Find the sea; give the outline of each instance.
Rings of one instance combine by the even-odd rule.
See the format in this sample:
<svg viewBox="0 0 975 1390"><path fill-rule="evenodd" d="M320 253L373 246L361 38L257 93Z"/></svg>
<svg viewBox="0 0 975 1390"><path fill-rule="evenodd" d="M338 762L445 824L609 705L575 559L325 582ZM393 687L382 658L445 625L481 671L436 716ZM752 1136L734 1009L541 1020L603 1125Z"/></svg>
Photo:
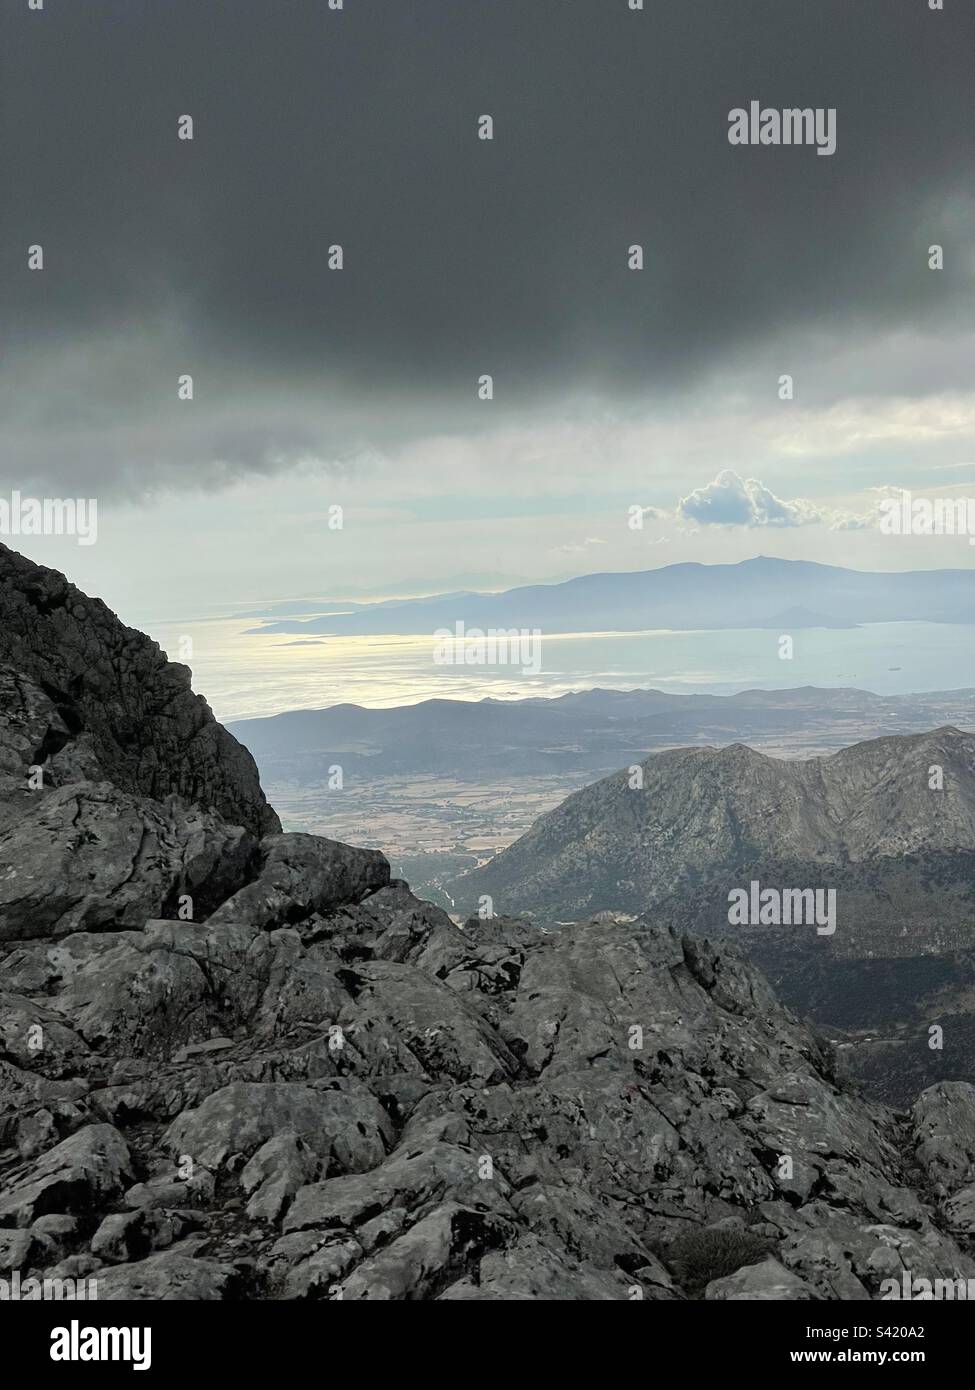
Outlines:
<svg viewBox="0 0 975 1390"><path fill-rule="evenodd" d="M730 694L750 688L775 689L809 685L832 687L854 686L883 695L975 688L975 626L914 622L873 624L847 629L809 628L782 635L773 629L743 629L546 634L541 638L537 671L507 664L439 665L432 636L302 637L253 633L253 620L220 618L151 624L147 629L172 659L190 666L194 689L205 697L221 722L346 703L385 708L435 698L465 700L552 697L596 687L616 689L653 688L667 692ZM791 649L779 639L790 636Z"/></svg>

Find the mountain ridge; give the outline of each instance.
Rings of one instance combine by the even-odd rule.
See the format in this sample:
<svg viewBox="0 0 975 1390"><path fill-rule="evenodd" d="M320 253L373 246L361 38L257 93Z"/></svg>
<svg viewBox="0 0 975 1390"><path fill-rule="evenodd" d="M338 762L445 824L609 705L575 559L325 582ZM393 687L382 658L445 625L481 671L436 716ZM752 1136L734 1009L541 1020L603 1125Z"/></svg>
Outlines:
<svg viewBox="0 0 975 1390"><path fill-rule="evenodd" d="M763 854L776 858L837 863L891 857L919 850L975 850L975 735L947 726L915 735L885 735L818 758L779 760L739 742L727 746L673 749L653 754L633 770L623 770L574 793L488 864L457 880L470 893L495 895L503 907L503 892L518 892L523 909L542 906L549 910L644 910L682 881L682 875L700 876L702 856L709 854L716 871L732 872L741 859ZM598 832L604 879L586 879L588 896L574 900L571 858L587 846L587 874L596 869L594 839ZM936 753L949 763L947 785L940 791L926 787L929 768L921 764ZM616 901L596 901L592 894L607 891L605 878L625 872L627 887L618 887ZM900 798L899 816L875 805L878 788ZM651 835L656 857L639 860L647 841L626 840L625 833ZM517 874L529 862L543 865L533 887ZM942 813L947 806L953 813L950 831Z"/></svg>
<svg viewBox="0 0 975 1390"><path fill-rule="evenodd" d="M315 771L336 761L367 774L373 757L378 768L424 772L448 768L458 776L481 775L489 765L517 778L558 766L573 774L590 768L595 776L642 758L660 745L676 746L696 740L776 738L841 743L886 732L915 732L949 719L975 722L975 691L920 693L914 696L881 696L854 688L801 687L774 691L744 690L734 695L670 694L655 689L593 690L508 701L488 697L473 701L430 699L406 705L375 708L349 703L230 722L230 730L253 751L265 779L311 781ZM477 749L491 745L491 760L479 758Z"/></svg>
<svg viewBox="0 0 975 1390"><path fill-rule="evenodd" d="M690 561L643 571L598 572L559 582L524 585L496 593L440 595L388 604L365 604L348 614L304 619L284 616L247 631L258 634L424 634L463 619L467 626L540 629L544 632L639 631L655 628L683 630L774 626L782 612L798 610L802 627L811 625L801 614L843 614L829 623L845 627L867 622L914 621L968 623L975 608L975 571L963 569L867 572L809 562L759 557L733 564L706 565Z"/></svg>

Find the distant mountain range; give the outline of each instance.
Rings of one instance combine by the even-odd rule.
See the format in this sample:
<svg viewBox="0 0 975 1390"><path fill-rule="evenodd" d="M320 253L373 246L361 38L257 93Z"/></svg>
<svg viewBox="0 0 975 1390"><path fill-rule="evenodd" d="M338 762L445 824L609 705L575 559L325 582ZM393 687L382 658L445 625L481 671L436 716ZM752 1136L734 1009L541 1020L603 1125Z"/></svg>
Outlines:
<svg viewBox="0 0 975 1390"><path fill-rule="evenodd" d="M423 634L462 621L470 628L539 628L543 633L662 629L683 630L780 626L784 629L813 626L848 627L863 623L906 621L969 623L975 613L975 569L863 572L808 562L759 557L733 565L678 564L647 571L589 574L560 583L522 586L499 593L463 592L372 604L343 604L330 613L307 616L314 604L289 603L264 610L266 621L252 632L311 635Z"/></svg>
<svg viewBox="0 0 975 1390"><path fill-rule="evenodd" d="M465 701L438 699L380 710L349 704L238 721L228 726L255 756L265 781L313 784L326 777L330 765L339 762L348 774L371 777L433 772L463 779L590 773L593 777L644 758L651 751L683 743L727 744L736 741L761 742L818 752L886 733L915 733L945 722L975 728L975 690L883 697L862 690L803 687L776 691L747 690L731 696L671 694L651 689L624 691L596 689L555 698Z"/></svg>

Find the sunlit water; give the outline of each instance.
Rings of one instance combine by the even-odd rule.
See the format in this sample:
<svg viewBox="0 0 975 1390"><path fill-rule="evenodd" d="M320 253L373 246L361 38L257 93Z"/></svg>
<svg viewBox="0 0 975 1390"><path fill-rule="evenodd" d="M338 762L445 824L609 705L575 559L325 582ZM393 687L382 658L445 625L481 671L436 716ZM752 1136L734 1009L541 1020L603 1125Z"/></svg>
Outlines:
<svg viewBox="0 0 975 1390"><path fill-rule="evenodd" d="M919 623L876 624L849 630L808 629L793 633L794 653L791 661L779 658L779 634L769 629L552 635L542 638L540 672L535 676L510 666L451 666L435 664L432 637L328 637L310 643L289 635L258 636L245 633L252 622L233 618L153 625L152 633L171 657L192 667L194 689L205 696L221 721L349 702L375 707L411 703L434 697L472 700L488 696L501 699L550 696L599 686L609 688L651 687L671 692L731 693L748 688L772 689L805 685L855 686L884 695L975 686L975 626ZM180 657L180 638L192 640L192 654Z"/></svg>

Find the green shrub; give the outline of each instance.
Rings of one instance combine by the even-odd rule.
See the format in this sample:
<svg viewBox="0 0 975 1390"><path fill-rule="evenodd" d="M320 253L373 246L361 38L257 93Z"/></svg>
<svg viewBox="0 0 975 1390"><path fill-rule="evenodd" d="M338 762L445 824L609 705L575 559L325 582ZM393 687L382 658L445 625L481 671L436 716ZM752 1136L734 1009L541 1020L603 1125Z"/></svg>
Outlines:
<svg viewBox="0 0 975 1390"><path fill-rule="evenodd" d="M759 1263L775 1250L775 1243L766 1237L757 1235L743 1228L702 1228L689 1231L677 1237L665 1250L662 1257L674 1277L691 1298L701 1298L708 1283L731 1274L743 1266Z"/></svg>

